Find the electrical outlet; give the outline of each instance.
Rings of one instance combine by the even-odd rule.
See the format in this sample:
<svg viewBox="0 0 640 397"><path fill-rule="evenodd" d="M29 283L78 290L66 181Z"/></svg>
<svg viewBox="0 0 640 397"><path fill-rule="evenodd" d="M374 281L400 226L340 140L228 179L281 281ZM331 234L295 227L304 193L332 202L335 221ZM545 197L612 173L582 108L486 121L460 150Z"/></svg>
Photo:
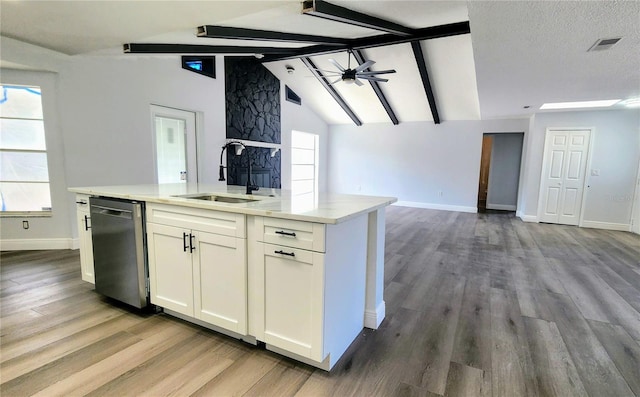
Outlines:
<svg viewBox="0 0 640 397"><path fill-rule="evenodd" d="M23 220L22 225L23 225L23 229L29 229L29 221L27 220Z"/></svg>

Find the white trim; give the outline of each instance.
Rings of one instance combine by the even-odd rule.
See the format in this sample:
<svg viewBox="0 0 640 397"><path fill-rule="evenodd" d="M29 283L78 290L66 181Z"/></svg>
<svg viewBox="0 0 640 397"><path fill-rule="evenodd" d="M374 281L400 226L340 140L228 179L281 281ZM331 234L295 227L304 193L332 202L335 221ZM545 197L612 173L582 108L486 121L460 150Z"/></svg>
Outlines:
<svg viewBox="0 0 640 397"><path fill-rule="evenodd" d="M533 215L527 215L521 212L517 212L516 215L516 217L520 218L523 222L527 222L538 223L538 220L537 216Z"/></svg>
<svg viewBox="0 0 640 397"><path fill-rule="evenodd" d="M635 181L636 183L634 195L634 201L632 207L632 216L630 222L630 231L637 234L640 234L640 161L638 165L638 170ZM639 131L640 134L640 128Z"/></svg>
<svg viewBox="0 0 640 397"><path fill-rule="evenodd" d="M488 204L487 202L486 209L497 210L512 211L516 211L517 208L516 205L495 204Z"/></svg>
<svg viewBox="0 0 640 397"><path fill-rule="evenodd" d="M154 179L158 184L158 169L157 146L157 134L155 121L156 117L160 117L184 119L185 123L185 133L190 130L191 123L193 126L194 152L191 156L189 152L190 146L188 133L185 139L186 161L187 174L187 182L198 182L200 173L199 164L199 140L201 135L199 129L203 127L199 122L199 112L162 105L155 103L149 104L150 112L150 130L152 142L151 146L153 162ZM190 178L191 173L190 166L190 161L191 157L196 157L192 159L194 163L192 168L195 168L195 178Z"/></svg>
<svg viewBox="0 0 640 397"><path fill-rule="evenodd" d="M581 208L577 226L582 226L583 222L587 192L589 173L591 166L594 139L596 131L595 132L595 127L547 127L545 131L542 164L539 180L538 204L536 221L542 218L543 208L543 204L547 202L544 199L544 188L546 170L548 157L549 135L550 131L589 131L589 144L587 152L587 157L585 166L582 190Z"/></svg>
<svg viewBox="0 0 640 397"><path fill-rule="evenodd" d="M171 310L170 309L162 308L164 313L183 320L203 327L228 336L237 339L244 341L253 345L257 345L257 340L254 336L250 335L244 335L209 323Z"/></svg>
<svg viewBox="0 0 640 397"><path fill-rule="evenodd" d="M419 208L440 210L473 213L477 213L477 207L460 206L439 204L427 203L422 202L402 201L398 201L391 205L399 206Z"/></svg>
<svg viewBox="0 0 640 397"><path fill-rule="evenodd" d="M73 250L80 249L80 238L73 238L71 242L71 249Z"/></svg>
<svg viewBox="0 0 640 397"><path fill-rule="evenodd" d="M8 239L0 240L0 250L3 251L38 250L54 250L75 249L73 239L69 238L50 238L46 239Z"/></svg>
<svg viewBox="0 0 640 397"><path fill-rule="evenodd" d="M385 317L386 311L386 305L384 300L377 305L375 312L366 310L364 316L364 327L372 329L378 329L379 325L381 324Z"/></svg>
<svg viewBox="0 0 640 397"><path fill-rule="evenodd" d="M581 227L588 228L602 229L606 230L625 231L630 231L630 224L612 223L608 222L590 221L583 221Z"/></svg>

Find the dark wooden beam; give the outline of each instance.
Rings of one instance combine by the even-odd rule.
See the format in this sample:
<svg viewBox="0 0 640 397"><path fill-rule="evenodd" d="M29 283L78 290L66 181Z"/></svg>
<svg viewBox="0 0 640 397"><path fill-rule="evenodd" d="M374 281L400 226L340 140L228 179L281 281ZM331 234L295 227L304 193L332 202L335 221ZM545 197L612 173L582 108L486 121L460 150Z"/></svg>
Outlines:
<svg viewBox="0 0 640 397"><path fill-rule="evenodd" d="M405 43L460 35L470 33L470 26L468 21L435 26L412 30L414 32L409 36L382 35L366 37L352 40L349 46L353 49L364 49Z"/></svg>
<svg viewBox="0 0 640 397"><path fill-rule="evenodd" d="M391 33L396 35L407 36L412 34L412 29L406 27L387 20L375 17L332 4L322 0L311 0L307 1L303 1L303 14L348 24Z"/></svg>
<svg viewBox="0 0 640 397"><path fill-rule="evenodd" d="M300 57L305 57L341 52L347 49L360 50L384 46L408 43L412 42L460 35L470 33L470 26L468 21L423 28L413 30L413 34L409 36L399 36L387 34L356 39L351 39L345 47L321 45L314 45L293 49L292 54L278 55L266 55L262 61L266 62L293 59Z"/></svg>
<svg viewBox="0 0 640 397"><path fill-rule="evenodd" d="M338 93L325 76L318 70L316 66L312 61L312 60L306 57L302 57L301 60L305 65L320 82L324 87L353 121L357 126L361 126L362 122L353 111L346 102Z"/></svg>
<svg viewBox="0 0 640 397"><path fill-rule="evenodd" d="M206 25L197 27L197 37L230 39L253 40L288 42L313 43L331 45L345 45L348 40L340 38L313 35L289 33L261 30L219 26L209 25Z"/></svg>
<svg viewBox="0 0 640 397"><path fill-rule="evenodd" d="M128 43L123 45L123 49L125 53L146 53L169 54L261 54L273 54L284 55L293 54L293 48L265 47L247 46L227 46L205 45L179 44L151 43Z"/></svg>
<svg viewBox="0 0 640 397"><path fill-rule="evenodd" d="M410 43L411 44L416 62L419 70L423 85L428 101L435 124L439 124L440 120L436 105L434 94L432 89L426 65L424 55L419 41L415 41Z"/></svg>
<svg viewBox="0 0 640 397"><path fill-rule="evenodd" d="M369 81L371 86L385 110L394 125L399 124L399 121L385 96L380 87L378 82L373 81ZM366 60L360 50L356 50L352 53L359 64L363 64Z"/></svg>

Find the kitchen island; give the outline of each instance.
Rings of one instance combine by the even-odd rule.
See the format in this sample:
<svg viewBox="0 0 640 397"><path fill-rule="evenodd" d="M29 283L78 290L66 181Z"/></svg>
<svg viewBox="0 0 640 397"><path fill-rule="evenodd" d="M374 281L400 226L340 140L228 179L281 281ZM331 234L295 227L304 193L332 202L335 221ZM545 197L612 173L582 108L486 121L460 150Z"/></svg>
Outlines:
<svg viewBox="0 0 640 397"><path fill-rule="evenodd" d="M247 196L243 187L198 184L149 185L84 187L69 189L80 197L108 197L146 202L146 228L151 302L173 315L250 342L264 342L268 349L326 370L332 368L363 327L377 328L385 316L383 293L384 257L384 208L394 202L395 198L320 193L300 195L275 189L265 189Z"/></svg>

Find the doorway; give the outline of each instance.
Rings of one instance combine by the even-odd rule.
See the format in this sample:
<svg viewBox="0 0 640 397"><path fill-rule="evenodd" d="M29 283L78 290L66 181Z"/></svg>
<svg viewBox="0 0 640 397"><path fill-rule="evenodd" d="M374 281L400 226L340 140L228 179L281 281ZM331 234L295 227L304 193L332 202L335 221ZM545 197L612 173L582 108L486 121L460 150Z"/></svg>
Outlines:
<svg viewBox="0 0 640 397"><path fill-rule="evenodd" d="M196 114L193 112L155 105L151 105L151 110L154 146L154 154L156 166L155 170L156 182L160 184L167 183L185 183L198 181L197 157Z"/></svg>
<svg viewBox="0 0 640 397"><path fill-rule="evenodd" d="M587 129L566 130L560 129L547 129L546 133L539 203L539 214L538 218L540 222L555 223L570 225L579 225L581 214L584 192L585 175L591 135L591 131Z"/></svg>
<svg viewBox="0 0 640 397"><path fill-rule="evenodd" d="M516 211L517 205L520 171L524 133L484 133L483 138L477 207L479 213L487 210Z"/></svg>

